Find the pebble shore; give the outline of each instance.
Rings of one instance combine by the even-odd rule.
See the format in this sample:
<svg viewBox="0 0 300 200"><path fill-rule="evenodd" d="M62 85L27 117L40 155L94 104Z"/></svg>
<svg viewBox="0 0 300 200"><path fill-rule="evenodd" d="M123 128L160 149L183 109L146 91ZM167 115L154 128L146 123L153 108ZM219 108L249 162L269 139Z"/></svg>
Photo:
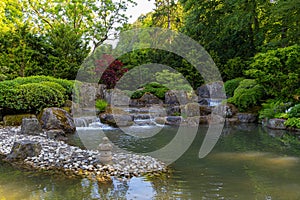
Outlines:
<svg viewBox="0 0 300 200"><path fill-rule="evenodd" d="M9 128L4 128L0 129L0 154L5 156L9 154L15 141L28 140L39 142L42 147L41 154L37 157L28 157L23 161L25 166L39 170L59 170L70 176L96 177L100 182L102 177L108 177L112 176L129 178L135 176L141 176L150 173L157 174L167 171L165 164L152 157L143 155L124 153L112 153L112 164L104 165L101 164L98 159L99 152L96 150L83 150L78 147L68 145L68 144L63 141L58 141L46 138L46 133L43 133L37 136L25 135L20 134L20 127L11 127Z"/></svg>

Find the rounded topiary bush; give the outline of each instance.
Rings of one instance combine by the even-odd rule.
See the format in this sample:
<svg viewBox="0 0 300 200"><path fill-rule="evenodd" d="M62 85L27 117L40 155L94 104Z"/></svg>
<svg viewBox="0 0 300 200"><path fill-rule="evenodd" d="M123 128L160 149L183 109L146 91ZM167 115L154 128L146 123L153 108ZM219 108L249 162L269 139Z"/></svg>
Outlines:
<svg viewBox="0 0 300 200"><path fill-rule="evenodd" d="M31 76L29 77L19 77L13 80L11 80L11 83L6 83L13 86L26 84L29 83L34 83L49 82L53 82L58 84L62 86L66 91L68 98L71 98L72 92L73 92L74 82L69 80L55 78L50 76Z"/></svg>
<svg viewBox="0 0 300 200"><path fill-rule="evenodd" d="M245 111L254 106L258 105L263 98L265 94L264 89L261 85L257 84L256 80L250 79L244 79L246 80L241 81L239 85L234 92L234 96L230 98L229 97L228 102L233 104L238 107L239 111Z"/></svg>
<svg viewBox="0 0 300 200"><path fill-rule="evenodd" d="M50 107L59 107L63 105L65 101L65 97L61 92L56 89L41 83L27 83L29 84L19 85L15 87L6 87L0 89L0 107L2 107L6 113L15 113L19 112L32 113L36 113L40 112L43 108Z"/></svg>

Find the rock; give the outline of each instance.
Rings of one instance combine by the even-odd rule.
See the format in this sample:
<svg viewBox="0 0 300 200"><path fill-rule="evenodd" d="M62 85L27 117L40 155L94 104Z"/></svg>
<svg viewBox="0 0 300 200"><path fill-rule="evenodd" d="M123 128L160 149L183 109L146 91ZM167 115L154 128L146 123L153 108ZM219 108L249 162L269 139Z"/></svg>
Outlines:
<svg viewBox="0 0 300 200"><path fill-rule="evenodd" d="M112 105L115 106L128 106L130 102L130 97L124 92L118 89L112 89L106 92L108 93L106 94L108 102ZM108 97L109 95L109 99Z"/></svg>
<svg viewBox="0 0 300 200"><path fill-rule="evenodd" d="M81 82L81 84L78 84L77 87L78 96L81 108L94 107L95 105L95 100L99 98L99 99L103 99L105 95L104 96L105 90L105 85L97 84L98 83L93 83Z"/></svg>
<svg viewBox="0 0 300 200"><path fill-rule="evenodd" d="M167 116L166 119L166 124L169 125L180 125L182 120L182 117L180 116Z"/></svg>
<svg viewBox="0 0 300 200"><path fill-rule="evenodd" d="M155 123L163 125L167 122L166 121L165 117L156 117L155 119Z"/></svg>
<svg viewBox="0 0 300 200"><path fill-rule="evenodd" d="M199 124L199 116L194 116L192 117L188 117L182 120L182 121L181 125L191 127L197 127Z"/></svg>
<svg viewBox="0 0 300 200"><path fill-rule="evenodd" d="M225 93L224 84L223 82L217 81L219 82L214 82L203 85L197 88L197 92L199 99L199 100L203 98L205 99L206 98L221 99L225 99L226 97Z"/></svg>
<svg viewBox="0 0 300 200"><path fill-rule="evenodd" d="M134 107L141 107L150 106L154 104L158 104L162 105L163 103L163 101L159 99L159 98L154 95L150 93L146 93L139 99L131 99L129 105L129 106Z"/></svg>
<svg viewBox="0 0 300 200"><path fill-rule="evenodd" d="M21 130L21 134L30 135L40 135L38 134L42 133L42 129L40 124L38 120L35 118L23 118L22 121Z"/></svg>
<svg viewBox="0 0 300 200"><path fill-rule="evenodd" d="M239 119L237 117L233 117L231 118L226 118L226 124L231 124L229 125L238 124L239 123Z"/></svg>
<svg viewBox="0 0 300 200"><path fill-rule="evenodd" d="M51 139L62 140L64 140L62 141L66 140L66 135L64 131L59 129L53 130L55 129L51 130L50 130L46 132L47 138Z"/></svg>
<svg viewBox="0 0 300 200"><path fill-rule="evenodd" d="M233 104L227 103L225 106L225 114L227 118L230 118L234 116L238 111L238 110Z"/></svg>
<svg viewBox="0 0 300 200"><path fill-rule="evenodd" d="M129 114L116 114L102 113L104 114L100 114L100 119L102 123L107 124L111 126L118 127L124 127L133 125L134 121L133 116Z"/></svg>
<svg viewBox="0 0 300 200"><path fill-rule="evenodd" d="M4 116L3 121L4 121L4 125L7 126L20 126L22 123L22 119L25 118L36 118L36 116L32 114L18 114L14 115L8 115Z"/></svg>
<svg viewBox="0 0 300 200"><path fill-rule="evenodd" d="M209 120L209 116L207 115L205 116L200 116L199 120L199 124L208 124Z"/></svg>
<svg viewBox="0 0 300 200"><path fill-rule="evenodd" d="M212 110L212 107L201 105L199 106L200 114L201 116L205 116L211 114Z"/></svg>
<svg viewBox="0 0 300 200"><path fill-rule="evenodd" d="M254 113L237 113L238 120L243 123L253 123L257 121L258 119L258 114Z"/></svg>
<svg viewBox="0 0 300 200"><path fill-rule="evenodd" d="M189 103L185 105L184 105L182 109L182 114L186 116L187 117L201 116L200 115L200 107L198 103Z"/></svg>
<svg viewBox="0 0 300 200"><path fill-rule="evenodd" d="M199 102L198 100L199 105L206 106L210 105L209 104L209 103L208 99L203 98L199 98Z"/></svg>
<svg viewBox="0 0 300 200"><path fill-rule="evenodd" d="M189 99L186 91L180 90L170 90L165 93L165 101L164 103L168 105L184 105L188 103Z"/></svg>
<svg viewBox="0 0 300 200"><path fill-rule="evenodd" d="M283 119L279 119L276 118L272 119L267 120L266 124L266 128L267 127L271 129L278 130L284 130L286 129L286 125L285 127L284 122L287 120Z"/></svg>
<svg viewBox="0 0 300 200"><path fill-rule="evenodd" d="M23 160L28 157L35 157L39 155L41 151L42 148L40 143L35 141L25 140L20 141L14 142L12 149L8 156L5 158L10 161L13 160Z"/></svg>
<svg viewBox="0 0 300 200"><path fill-rule="evenodd" d="M170 105L171 106L167 106L166 111L167 116L177 116L181 114L181 108L178 104L178 106L174 106Z"/></svg>
<svg viewBox="0 0 300 200"><path fill-rule="evenodd" d="M42 112L40 119L41 124L43 129L50 130L54 129L58 129L62 130L66 133L68 134L71 133L71 134L75 132L76 131L76 127L74 122L73 119L69 113L62 109L58 108L45 108Z"/></svg>

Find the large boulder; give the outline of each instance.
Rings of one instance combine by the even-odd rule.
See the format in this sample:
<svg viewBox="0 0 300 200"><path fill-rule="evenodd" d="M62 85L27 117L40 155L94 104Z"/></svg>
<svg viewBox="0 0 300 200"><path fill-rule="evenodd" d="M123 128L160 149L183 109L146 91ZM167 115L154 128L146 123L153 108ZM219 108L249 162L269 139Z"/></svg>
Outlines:
<svg viewBox="0 0 300 200"><path fill-rule="evenodd" d="M54 108L46 108L43 110L41 115L39 119L43 129L49 130L53 130L53 129L57 130L59 129L64 131L65 133L70 134L74 133L76 131L76 127L73 119L70 114L66 111L62 109L53 107Z"/></svg>
<svg viewBox="0 0 300 200"><path fill-rule="evenodd" d="M42 133L42 128L39 122L36 118L23 118L21 128L21 134L30 135L40 135L38 134Z"/></svg>
<svg viewBox="0 0 300 200"><path fill-rule="evenodd" d="M77 87L77 98L79 98L80 106L82 108L94 107L95 105L95 100L98 99L103 99L105 96L105 89L106 89L105 85L95 83L91 83L81 82L81 84L78 84Z"/></svg>
<svg viewBox="0 0 300 200"><path fill-rule="evenodd" d="M18 141L14 142L12 149L9 155L5 158L10 161L19 160L23 160L27 158L27 157L31 157L38 156L40 153L42 148L40 143L36 141L24 140L20 141Z"/></svg>

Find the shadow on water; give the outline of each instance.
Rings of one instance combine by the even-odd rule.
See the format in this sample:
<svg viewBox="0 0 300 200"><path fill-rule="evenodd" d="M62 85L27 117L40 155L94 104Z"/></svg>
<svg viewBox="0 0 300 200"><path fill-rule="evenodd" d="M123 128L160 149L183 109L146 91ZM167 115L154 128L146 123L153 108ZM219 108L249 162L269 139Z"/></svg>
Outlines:
<svg viewBox="0 0 300 200"><path fill-rule="evenodd" d="M67 179L52 175L46 175L19 171L4 163L0 163L0 198L9 200L20 199L247 199L300 199L300 144L297 138L285 132L268 132L259 125L252 124L250 125L228 126L224 128L223 133L212 152L206 158L198 159L199 150L208 126L201 126L195 139L183 156L171 165L173 173L160 176L149 176L124 180L114 179L111 185L98 185L97 182L92 182L85 179ZM138 138L123 133L119 129L105 130L104 133L114 144L122 149L138 152L149 152L161 148L172 140L176 134L177 128L166 127L153 137L145 138ZM75 144L83 146L87 144L94 149L102 141L97 128L80 132L72 138ZM86 142L82 142L80 134L84 134Z"/></svg>

